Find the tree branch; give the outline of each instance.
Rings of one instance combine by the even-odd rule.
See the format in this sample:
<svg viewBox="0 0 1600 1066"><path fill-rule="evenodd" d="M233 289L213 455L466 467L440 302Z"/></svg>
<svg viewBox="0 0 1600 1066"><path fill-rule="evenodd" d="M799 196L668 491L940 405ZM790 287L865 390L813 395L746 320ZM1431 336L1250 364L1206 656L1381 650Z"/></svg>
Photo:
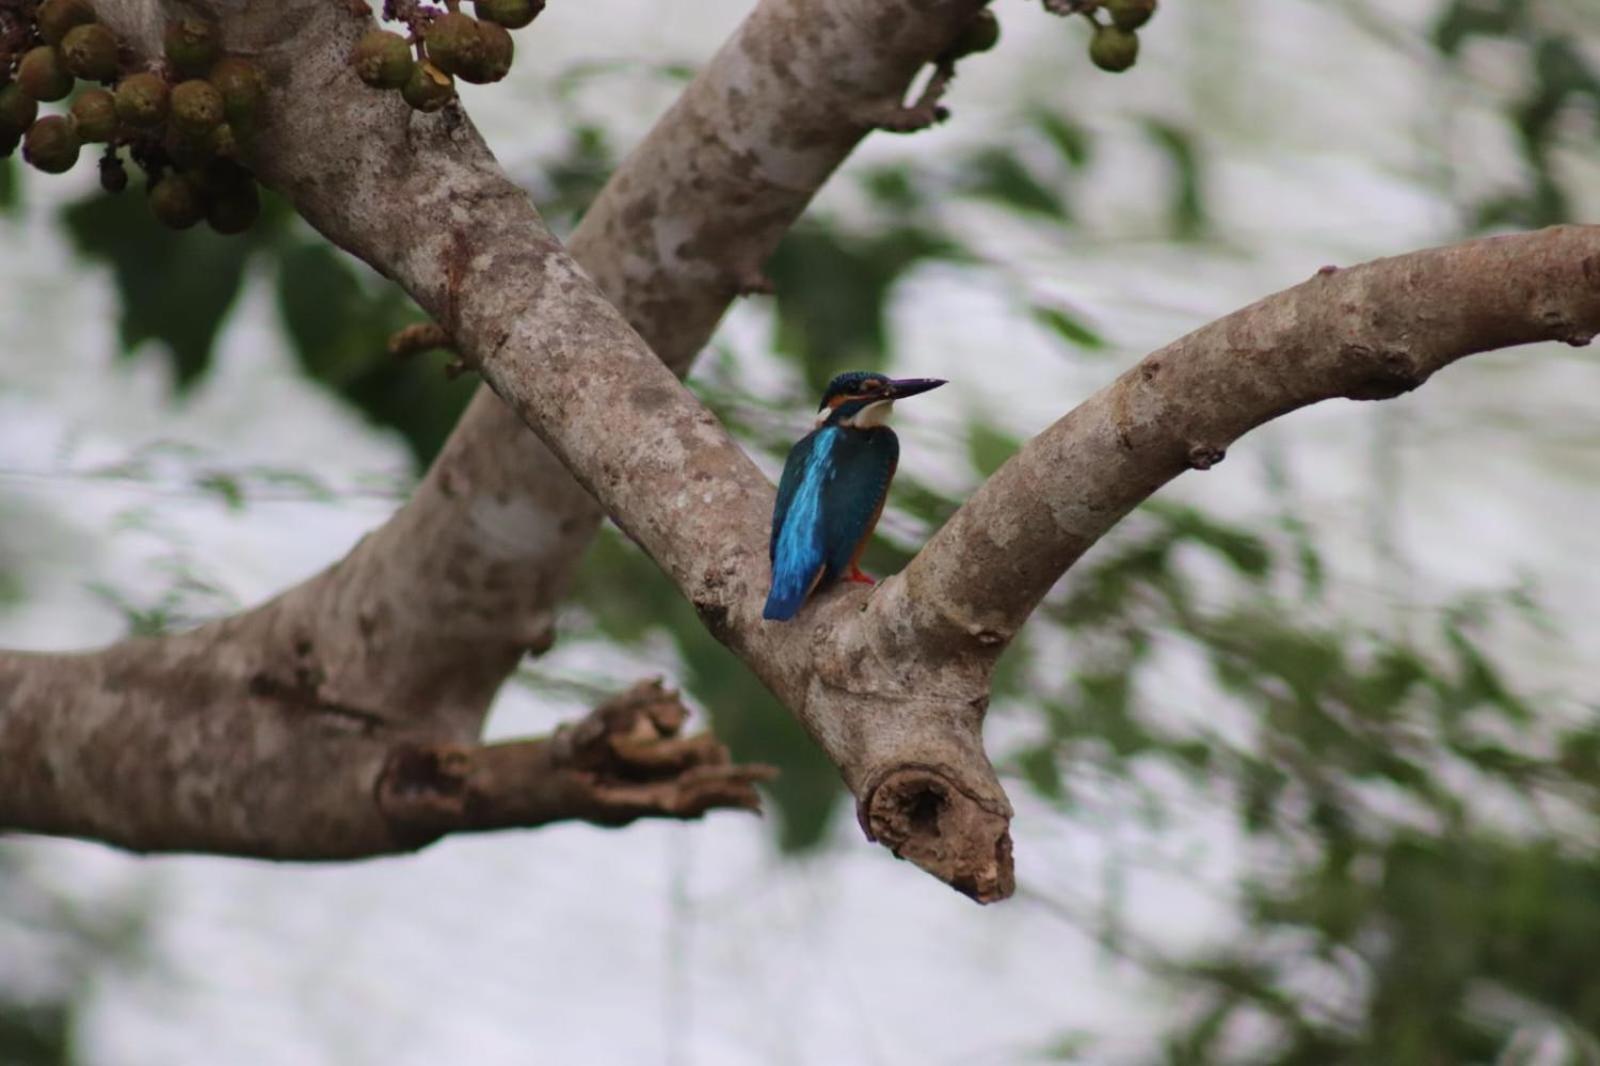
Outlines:
<svg viewBox="0 0 1600 1066"><path fill-rule="evenodd" d="M432 840L447 833L536 826L559 820L580 819L602 825L621 826L643 817L696 818L716 808L761 809L753 784L770 779L776 771L766 765L731 766L727 749L708 734L678 737L688 713L676 694L663 688L659 681L645 681L608 700L579 722L562 727L549 739L480 745L400 744L392 751L375 789L377 804L398 835Z"/></svg>
<svg viewBox="0 0 1600 1066"><path fill-rule="evenodd" d="M857 605L834 599L832 610L813 612L810 628L766 624L758 617L767 575L765 547L772 488L717 422L687 391L552 237L525 196L505 177L464 118L419 118L391 98L363 94L344 60L354 29L314 2L301 17L266 16L249 39L273 83L274 96L327 99L317 113L276 111L256 154L257 169L329 238L394 278L451 333L460 352L614 519L678 584L716 635L744 658L822 744L859 800L862 824L896 850L981 900L1010 893L1009 806L980 745L987 675L983 660L929 662L916 676L874 654L874 638L847 626ZM771 143L745 166L811 180L789 149L798 132L782 124L789 85L798 77L839 94L876 97L838 57L863 48L858 3L846 18L829 2L773 0L743 27L717 61L743 74L718 103L733 133L755 122ZM904 37L934 56L980 5L948 2L908 11L884 2L883 37L872 48L905 49ZM715 149L727 130L700 129L700 145ZM841 644L832 635L849 628L858 638ZM864 129L843 120L847 142ZM634 205L647 218L655 199ZM241 18L231 28L246 34L251 25Z"/></svg>
<svg viewBox="0 0 1600 1066"><path fill-rule="evenodd" d="M255 164L326 235L400 282L441 323L499 396L683 590L713 633L742 656L797 715L840 768L868 834L981 901L1012 891L1008 803L981 748L981 726L994 658L1070 561L1132 506L1182 469L1212 465L1235 436L1262 421L1327 395L1392 393L1469 351L1552 336L1578 342L1596 329L1594 229L1512 239L1496 253L1444 250L1317 280L1179 341L1057 424L995 477L910 567L875 590L836 589L790 625L762 622L770 485L607 300L598 278L665 349L698 342L759 262L743 256L782 230L825 174L862 134L870 103L898 97L921 59L936 55L980 4L767 0L701 76L639 154L597 205L591 276L568 258L459 114L423 118L357 85L343 60L357 27L314 0L268 6L211 0L229 15L230 46L254 54L268 72L274 105ZM579 492L559 478L490 469L489 457L544 459L514 440L498 408L482 397L412 504L336 569L285 597L344 610L333 628L377 624L356 606L379 574L455 614L469 613L515 574L539 585L492 600L493 623L449 650L478 665L450 694L439 691L449 657L429 648L430 674L408 674L403 720L474 732L489 693L523 646L543 639L545 613L595 518ZM395 644L357 644L373 656L334 683L314 673L318 699L339 707L338 690L383 691L382 666L404 646L424 643L425 620L387 618ZM469 797L484 771L431 738L416 762L421 781L443 776L438 795ZM710 188L719 195L686 219L662 190ZM417 579L393 572L394 560L420 550L428 569ZM1475 297L1492 273L1492 262L1505 292L1484 304ZM316 111L280 106L289 100L319 99ZM693 329L668 324L681 309ZM1396 285L1414 300L1389 299Z"/></svg>
<svg viewBox="0 0 1600 1066"><path fill-rule="evenodd" d="M408 506L331 569L253 611L174 638L129 642L90 655L5 655L0 698L0 763L32 775L39 753L82 771L67 794L41 797L31 777L0 775L0 827L91 836L132 847L312 858L380 851L385 827L372 821L368 782L390 774L393 748L360 735L414 736L424 751L459 749L478 733L489 702L523 653L549 647L552 608L603 513L516 417L484 389ZM863 101L895 103L918 68L952 39L977 3L941 4L885 34L889 10L878 12L870 50L853 11L770 1L761 6L616 174L586 215L572 244L582 264L680 373L703 344L733 296L744 289L816 189L866 131L867 123L840 118ZM343 78L335 92L318 83L318 72L345 75L341 45L361 20L334 20L336 5L301 2L293 19L277 4L214 0L230 52L284 59L270 71L276 115L299 118L272 131L291 140L333 99L356 114L390 101ZM707 783L666 797L654 782L640 795L614 794L600 820L615 820L631 803L688 813L709 803L742 805L710 769L693 770ZM96 0L100 16L147 55L158 55L167 9L159 0ZM351 182L335 165L327 199L349 211L418 190ZM803 41L804 66L784 67L791 32L813 20L835 31ZM422 140L460 135L458 119L414 123ZM470 806L491 821L528 821L531 814L485 815L508 801ZM95 729L96 708L116 707L117 729ZM383 118L410 138L410 114L390 108ZM411 170L418 183L448 189L448 175ZM539 763L533 747L513 747L525 770ZM130 713L129 677L139 678L139 713ZM125 824L128 805L142 812L140 824ZM505 761L487 756L503 780Z"/></svg>
<svg viewBox="0 0 1600 1066"><path fill-rule="evenodd" d="M484 745L442 743L395 730L379 714L325 703L308 691L281 690L261 677L242 684L222 648L200 633L126 643L78 657L0 653L0 827L91 838L139 852L193 851L294 860L346 859L415 850L449 833L541 825L563 819L618 826L641 817L694 818L719 807L758 810L754 784L771 776L770 767L731 765L726 749L709 736L679 737L689 711L657 681L641 682L547 739Z"/></svg>
<svg viewBox="0 0 1600 1066"><path fill-rule="evenodd" d="M1322 270L1306 282L1226 316L1153 353L1026 444L969 499L874 604L905 619L898 640L911 647L945 646L976 639L1002 649L1065 570L1136 505L1187 469L1207 469L1221 461L1234 441L1254 427L1307 405L1338 397L1361 400L1388 399L1416 388L1444 366L1472 354L1542 341L1587 345L1600 330L1600 226L1566 226L1416 252L1343 270Z"/></svg>

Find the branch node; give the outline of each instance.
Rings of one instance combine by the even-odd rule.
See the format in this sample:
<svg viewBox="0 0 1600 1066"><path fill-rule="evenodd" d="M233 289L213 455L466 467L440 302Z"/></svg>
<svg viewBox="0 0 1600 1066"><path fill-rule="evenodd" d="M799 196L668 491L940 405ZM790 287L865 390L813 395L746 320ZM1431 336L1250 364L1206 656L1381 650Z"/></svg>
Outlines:
<svg viewBox="0 0 1600 1066"><path fill-rule="evenodd" d="M1004 644L1008 639L1006 635L999 631L974 622L968 628L968 632L980 646L987 648L993 648Z"/></svg>
<svg viewBox="0 0 1600 1066"><path fill-rule="evenodd" d="M1594 339L1595 333L1574 323L1564 309L1551 307L1539 313L1539 321L1549 332L1552 338L1573 347L1584 347Z"/></svg>
<svg viewBox="0 0 1600 1066"><path fill-rule="evenodd" d="M532 635L525 643L525 653L530 656L539 657L550 651L556 640L556 633L555 626L547 622Z"/></svg>
<svg viewBox="0 0 1600 1066"><path fill-rule="evenodd" d="M386 346L389 355L396 358L407 358L434 350L454 350L454 345L449 333L436 322L428 321L405 326L390 336Z"/></svg>
<svg viewBox="0 0 1600 1066"><path fill-rule="evenodd" d="M1368 374L1349 389L1345 395L1354 400L1378 400L1389 399L1413 390L1425 382L1428 375L1419 371L1409 353L1397 348L1374 349L1363 344L1347 343L1341 347L1339 355L1343 359L1371 366Z"/></svg>
<svg viewBox="0 0 1600 1066"><path fill-rule="evenodd" d="M454 745L406 743L395 746L375 786L375 800L406 847L419 847L462 825L466 810L471 757L467 749Z"/></svg>
<svg viewBox="0 0 1600 1066"><path fill-rule="evenodd" d="M1203 444L1194 444L1188 449L1187 460L1190 467L1197 470L1208 470L1223 460L1226 455L1226 448Z"/></svg>
<svg viewBox="0 0 1600 1066"><path fill-rule="evenodd" d="M870 128L896 133L910 133L925 129L949 119L949 110L939 104L955 73L955 65L952 60L942 59L935 62L933 74L914 104L906 105L896 100L865 105L859 110L858 119Z"/></svg>
<svg viewBox="0 0 1600 1066"><path fill-rule="evenodd" d="M737 296L774 295L776 291L774 281L758 267L749 267L738 271L733 279Z"/></svg>
<svg viewBox="0 0 1600 1066"><path fill-rule="evenodd" d="M446 379L453 380L465 373L479 370L478 363L460 352L450 332L436 322L412 323L389 336L386 346L389 356L400 359L410 358L429 351L440 350L452 353L453 357L443 368Z"/></svg>

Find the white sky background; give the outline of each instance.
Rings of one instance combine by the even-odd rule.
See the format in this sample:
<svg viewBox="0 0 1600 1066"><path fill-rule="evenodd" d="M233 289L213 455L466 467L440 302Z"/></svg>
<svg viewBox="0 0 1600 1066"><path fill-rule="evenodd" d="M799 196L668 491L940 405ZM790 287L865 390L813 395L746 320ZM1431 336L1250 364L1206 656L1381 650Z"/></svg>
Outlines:
<svg viewBox="0 0 1600 1066"><path fill-rule="evenodd" d="M91 905L146 893L153 909L150 965L99 979L82 1037L93 1066L161 1064L664 1063L1011 1063L1075 1030L1094 1035L1084 1062L1140 1061L1172 1005L1131 967L1106 955L1053 909L1026 898L982 910L863 841L847 816L825 854L796 863L778 857L758 820L723 814L699 825L641 825L619 833L576 827L445 842L418 856L317 870L198 858L136 860L72 841L23 845L37 876ZM907 467L932 476L957 453L941 438L973 411L999 413L1020 432L1036 431L1148 349L1315 271L1452 239L1459 203L1516 178L1512 145L1492 108L1514 86L1515 57L1478 48L1465 83L1407 52L1434 0L1374 4L1396 41L1358 29L1341 4L1314 0L1166 0L1135 73L1111 78L1087 67L1083 30L1017 0L998 0L1005 36L998 53L962 65L946 127L912 137L873 136L854 162L929 156L1016 120L1030 102L1064 104L1099 135L1096 162L1075 197L1087 227L1068 236L972 206L951 216L1007 275L932 266L910 278L895 298L896 369L955 381L900 415ZM304 468L348 488L404 470L402 446L294 376L265 286L256 283L229 321L212 374L189 401L170 405L161 353L117 364L111 280L74 260L43 205L75 198L95 180L85 163L69 179L28 180L26 219L0 223L0 324L11 354L0 367L0 555L29 582L25 607L0 616L0 642L26 648L71 648L117 638L123 621L86 587L99 580L135 594L165 589L175 555L243 606L327 565L391 510L383 497L251 505L243 515L161 484L122 487L60 476L168 439L199 445L214 465ZM1461 594L1530 579L1565 639L1503 635L1524 683L1593 695L1600 633L1587 616L1600 591L1591 559L1600 512L1600 375L1591 352L1548 347L1472 359L1389 405L1332 404L1297 414L1240 443L1221 466L1168 491L1244 518L1267 506L1262 470L1269 448L1288 462L1302 511L1330 556L1335 603L1354 618L1417 618ZM1017 866L1026 891L1091 913L1109 890L1145 936L1174 950L1231 934L1228 884L1243 852L1225 813L1198 803L1156 835L1106 797L1070 820L1015 791ZM550 80L582 59L702 62L748 6L722 0L558 0L518 39L519 62L507 84L466 91L467 104L503 160L519 173L563 142ZM1210 209L1225 243L1175 244L1160 238L1164 164L1135 126L1147 114L1202 128ZM671 98L658 78L607 77L576 105L630 144ZM1114 356L1074 357L1026 317L1021 291L1078 307L1112 341ZM1225 716L1230 708L1179 661L1152 686L1162 714ZM560 644L545 667L630 680L671 662ZM541 731L582 708L508 690L494 732ZM769 312L754 300L732 314L723 338L759 361ZM1383 515L1373 505L1374 441L1388 442L1396 500ZM1600 177L1593 155L1562 160L1582 181L1584 217L1600 218ZM0 927L0 982L30 965L22 943ZM1382 520L1395 530L1396 560L1376 559L1370 530ZM821 202L845 213L861 208L856 192L838 182Z"/></svg>

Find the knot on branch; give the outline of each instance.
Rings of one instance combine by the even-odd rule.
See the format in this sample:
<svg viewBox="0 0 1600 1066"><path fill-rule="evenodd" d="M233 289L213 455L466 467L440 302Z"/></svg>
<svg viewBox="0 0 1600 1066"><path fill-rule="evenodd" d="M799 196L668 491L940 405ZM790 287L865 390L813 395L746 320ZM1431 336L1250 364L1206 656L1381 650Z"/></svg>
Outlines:
<svg viewBox="0 0 1600 1066"><path fill-rule="evenodd" d="M880 842L898 857L910 861L981 904L1009 898L1015 885L1008 811L998 811L961 789L942 774L925 768L901 768L890 773L864 796L858 813L868 839Z"/></svg>
<svg viewBox="0 0 1600 1066"><path fill-rule="evenodd" d="M1552 339L1573 347L1585 347L1596 337L1593 329L1575 322L1564 309L1553 307L1540 312L1538 316L1541 325L1547 330Z"/></svg>
<svg viewBox="0 0 1600 1066"><path fill-rule="evenodd" d="M1346 395L1353 400L1377 400L1390 399L1415 389L1427 380L1428 374L1418 368L1415 361L1408 352L1397 348L1375 349L1365 345L1352 343L1341 346L1340 355L1343 360L1366 365L1366 373L1347 390Z"/></svg>

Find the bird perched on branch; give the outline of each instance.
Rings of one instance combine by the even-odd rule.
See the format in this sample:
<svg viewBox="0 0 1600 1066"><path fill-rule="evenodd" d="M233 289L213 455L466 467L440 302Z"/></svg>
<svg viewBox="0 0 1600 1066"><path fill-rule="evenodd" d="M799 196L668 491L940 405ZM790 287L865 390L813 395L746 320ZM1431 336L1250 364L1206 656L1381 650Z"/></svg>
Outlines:
<svg viewBox="0 0 1600 1066"><path fill-rule="evenodd" d="M859 570L858 561L880 516L899 457L898 439L886 423L895 401L928 391L946 383L938 379L891 379L881 373L857 371L836 376L823 393L815 429L790 450L778 489L770 542L772 583L762 617L771 620L788 620L796 614L812 592L841 578L870 585L873 580Z"/></svg>

